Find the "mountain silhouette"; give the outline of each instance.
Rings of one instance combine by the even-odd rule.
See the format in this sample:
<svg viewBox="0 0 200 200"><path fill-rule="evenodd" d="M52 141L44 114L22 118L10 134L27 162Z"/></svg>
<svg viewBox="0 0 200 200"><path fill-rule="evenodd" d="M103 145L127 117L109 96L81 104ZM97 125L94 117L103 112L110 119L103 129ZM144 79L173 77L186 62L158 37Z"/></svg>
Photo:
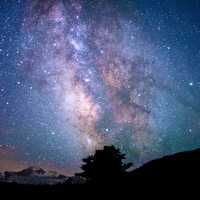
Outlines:
<svg viewBox="0 0 200 200"><path fill-rule="evenodd" d="M45 171L44 169L36 167L31 167L15 172L11 172L7 171L3 173L0 177L0 182L11 183L21 184L26 185L24 184L31 185L54 185L56 184L65 182L68 178L68 177L53 171Z"/></svg>
<svg viewBox="0 0 200 200"><path fill-rule="evenodd" d="M44 175L46 173L45 170L41 169L43 168L33 167L34 166L30 167L18 172L15 173L22 176L35 175Z"/></svg>
<svg viewBox="0 0 200 200"><path fill-rule="evenodd" d="M136 169L130 172L124 171L129 165L120 164L117 160L118 167L114 166L111 167L118 169L118 171L112 170L115 172L109 175L111 168L108 167L108 172L106 168L102 168L102 163L101 163L96 162L94 167L95 173L100 173L102 179L99 179L99 175L94 175L92 171L86 172L84 171L72 177L67 177L61 176L59 180L60 175L52 176L47 176L47 172L40 168L31 167L23 170L19 172L6 172L0 176L0 187L1 191L38 191L42 192L44 191L48 192L57 191L65 192L74 191L78 191L87 188L89 185L89 188L94 187L102 189L100 190L115 188L115 192L120 192L124 191L123 188L138 188L136 187L146 188L152 186L166 186L166 184L170 182L170 185L175 184L179 185L191 183L199 180L200 176L200 149L191 151L178 153L172 155L166 156L162 158L151 161ZM110 150L112 149L115 155L121 155L123 160L123 155L113 149L108 147L101 151L101 159L104 160L102 156L109 155L103 151L105 150L111 152ZM91 162L95 156L91 157L84 159L85 163ZM87 177L98 178L99 182L95 180L87 182ZM113 161L109 161L108 163L103 163L103 165L104 166L110 162L113 163ZM30 177L24 181L24 177ZM104 176L102 172L107 171ZM83 169L88 169L88 167L83 167ZM83 178L79 175L84 175L84 178ZM112 160L112 154L110 154ZM108 161L108 157L105 159ZM97 163L100 166L96 166ZM124 169L121 171L122 167ZM94 166L93 162L92 166ZM32 182L25 182L30 181Z"/></svg>
<svg viewBox="0 0 200 200"><path fill-rule="evenodd" d="M134 184L135 182L144 184L145 183L147 184L153 181L155 183L161 183L170 182L174 184L177 183L181 184L182 183L186 183L190 181L194 182L196 181L194 180L199 181L200 175L200 149L196 149L196 150L184 152L177 153L173 155L166 156L162 158L154 160L151 161L145 164L141 167L130 172L126 178L126 183L129 184Z"/></svg>

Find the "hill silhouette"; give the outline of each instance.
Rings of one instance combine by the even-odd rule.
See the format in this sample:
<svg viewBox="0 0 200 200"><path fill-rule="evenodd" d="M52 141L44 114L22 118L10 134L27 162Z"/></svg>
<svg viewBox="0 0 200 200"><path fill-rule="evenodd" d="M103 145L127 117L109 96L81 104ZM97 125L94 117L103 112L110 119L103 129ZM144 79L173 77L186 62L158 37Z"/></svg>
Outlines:
<svg viewBox="0 0 200 200"><path fill-rule="evenodd" d="M102 190L108 188L120 188L120 190L116 190L116 192L122 192L123 188L148 187L152 185L156 186L163 185L163 186L170 182L172 184L186 184L190 183L189 180L193 182L199 180L200 176L200 149L195 150L186 152L179 153L151 161L145 164L141 167L129 172L126 170L132 165L128 164L125 164L122 162L126 155L121 154L119 150L112 146L110 147L106 147L102 150L98 150L94 155L87 158L83 159L83 163L82 167L83 171L75 176L68 179L63 183L52 185L37 185L23 184L3 182L0 183L0 191L20 191L31 192L35 191L44 192L67 192L78 191L87 188L96 187L96 186ZM33 168L28 168L28 170L23 170L23 172L33 171ZM40 171L36 170L38 174L44 173L43 170L39 169ZM80 177L84 177L86 181L80 181Z"/></svg>
<svg viewBox="0 0 200 200"><path fill-rule="evenodd" d="M178 183L180 184L184 183L186 184L190 181L194 182L197 181L198 183L200 176L200 149L196 149L196 150L184 152L177 153L173 155L166 156L162 158L154 160L151 161L145 164L141 167L130 172L126 178L126 183L129 184L136 183L134 182L141 183L145 183L147 184L151 182L158 183L156 184L170 182L174 184Z"/></svg>

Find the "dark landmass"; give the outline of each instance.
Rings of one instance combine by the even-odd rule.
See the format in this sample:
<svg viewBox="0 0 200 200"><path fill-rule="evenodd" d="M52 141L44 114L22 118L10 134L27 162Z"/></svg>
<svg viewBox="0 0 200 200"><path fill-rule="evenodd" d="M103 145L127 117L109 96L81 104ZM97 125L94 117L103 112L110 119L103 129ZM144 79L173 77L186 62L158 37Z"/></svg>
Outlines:
<svg viewBox="0 0 200 200"><path fill-rule="evenodd" d="M142 187L162 186L180 184L186 184L194 183L196 180L198 184L200 176L200 149L197 150L179 153L169 156L164 157L160 159L154 160L133 171L127 173L126 175L119 179L108 183L105 179L105 183L95 184L88 183L82 178L77 176L73 177L67 177L53 173L48 175L48 173L41 169L33 168L29 168L24 170L20 172L5 172L4 174L0 174L0 191L9 192L9 191L22 192L45 192L49 193L56 192L63 192L65 193L88 189L93 187L99 188L103 189L120 188L120 190L116 190L115 192L123 191L123 189ZM43 177L45 180L45 176L47 180L50 180L49 184L44 184ZM25 180L31 180L34 182L22 182ZM38 179L36 182L36 176ZM32 177L33 179L29 178Z"/></svg>
<svg viewBox="0 0 200 200"><path fill-rule="evenodd" d="M175 184L185 184L185 185L193 183L197 183L199 182L200 174L200 149L199 149L191 151L178 153L173 155L162 157L164 158L154 160L149 162L145 164L141 167L135 170L130 172L127 177L126 181L128 184L135 183L135 182L140 183L142 182L143 184L156 183L157 185L161 184L165 185L166 183Z"/></svg>

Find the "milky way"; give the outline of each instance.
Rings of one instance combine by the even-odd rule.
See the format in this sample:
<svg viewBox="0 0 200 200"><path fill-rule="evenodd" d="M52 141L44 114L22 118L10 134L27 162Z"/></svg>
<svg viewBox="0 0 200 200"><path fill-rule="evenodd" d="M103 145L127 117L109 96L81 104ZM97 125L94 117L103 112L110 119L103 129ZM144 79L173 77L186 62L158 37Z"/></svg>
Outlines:
<svg viewBox="0 0 200 200"><path fill-rule="evenodd" d="M149 17L150 12L139 11L139 3L128 1L111 1L50 0L46 1L30 1L24 2L18 1L20 13L18 28L19 33L14 41L15 47L7 51L8 57L10 52L14 52L13 60L2 62L2 66L10 62L13 69L2 70L2 74L6 71L8 75L14 73L14 78L10 75L11 83L3 77L1 83L2 104L4 104L4 110L1 115L0 136L2 140L1 148L4 155L12 155L10 160L16 160L20 167L28 165L37 165L70 173L77 171L83 157L106 145L114 144L127 154L127 159L137 166L154 158L167 154L179 151L198 147L200 143L197 133L200 125L198 104L197 100L199 89L199 77L194 75L196 69L189 71L188 62L184 59L179 61L182 56L178 48L174 48L175 56L171 53L173 46L162 36L161 29L165 24L161 18L155 30L145 30L145 19L156 21L153 14ZM14 89L6 89L8 85L15 85ZM9 162L4 160L2 155L3 164ZM11 90L5 96L6 90ZM181 35L178 31L176 37ZM178 72L182 65L182 71ZM2 4L1 9L5 9Z"/></svg>

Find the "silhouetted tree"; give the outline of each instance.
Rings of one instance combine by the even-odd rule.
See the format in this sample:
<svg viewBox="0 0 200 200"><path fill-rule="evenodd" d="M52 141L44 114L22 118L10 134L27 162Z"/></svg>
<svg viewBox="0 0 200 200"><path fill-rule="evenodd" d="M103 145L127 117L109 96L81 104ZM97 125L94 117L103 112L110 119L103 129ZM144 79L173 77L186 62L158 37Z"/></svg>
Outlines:
<svg viewBox="0 0 200 200"><path fill-rule="evenodd" d="M84 163L81 168L82 168L83 172L76 174L77 175L86 178L87 182L90 183L108 183L112 182L115 183L119 182L126 173L128 173L125 171L133 165L131 163L125 164L123 162L124 158L125 160L125 155L121 153L119 149L118 149L113 146L105 146L103 150L97 150L95 154L91 155L84 159L83 160Z"/></svg>

